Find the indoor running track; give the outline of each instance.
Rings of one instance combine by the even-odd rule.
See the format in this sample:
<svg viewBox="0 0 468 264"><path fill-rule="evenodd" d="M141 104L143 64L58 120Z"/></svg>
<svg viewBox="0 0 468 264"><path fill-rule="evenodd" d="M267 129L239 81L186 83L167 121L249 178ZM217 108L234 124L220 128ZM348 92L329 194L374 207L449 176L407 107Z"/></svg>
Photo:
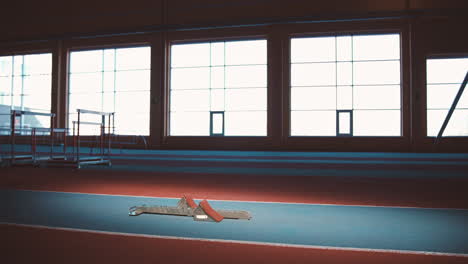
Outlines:
<svg viewBox="0 0 468 264"><path fill-rule="evenodd" d="M247 210L251 213L253 218L249 221L243 220L224 220L219 223L193 221L191 217L183 217L159 215L142 215L134 217L128 216L128 208L135 205L151 204L174 206L178 199L109 195L14 190L0 190L0 223L5 224L32 226L121 234L150 236L161 238L181 238L211 241L224 241L272 245L288 245L302 247L371 250L369 251L432 254L441 254L468 257L468 209L440 209L400 207L352 206L302 204L222 201L210 201L212 207L220 209Z"/></svg>

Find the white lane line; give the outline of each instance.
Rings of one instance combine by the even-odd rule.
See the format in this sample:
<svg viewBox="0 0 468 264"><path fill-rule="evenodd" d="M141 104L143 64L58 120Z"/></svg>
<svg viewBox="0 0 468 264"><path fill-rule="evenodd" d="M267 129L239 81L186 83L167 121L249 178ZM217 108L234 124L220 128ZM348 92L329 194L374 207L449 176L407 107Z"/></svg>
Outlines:
<svg viewBox="0 0 468 264"><path fill-rule="evenodd" d="M373 249L365 248L343 247L321 246L308 245L262 242L257 242L237 240L210 239L200 238L192 238L169 236L152 235L115 232L81 229L58 227L54 227L39 225L19 224L4 222L0 222L0 225L4 225L20 227L28 227L40 229L57 230L77 232L103 234L117 236L139 237L163 239L180 240L193 241L210 242L223 243L240 244L255 245L279 247L312 249L323 250L350 251L366 252L383 253L404 254L438 256L461 257L468 258L468 254L425 251L400 250L388 249Z"/></svg>

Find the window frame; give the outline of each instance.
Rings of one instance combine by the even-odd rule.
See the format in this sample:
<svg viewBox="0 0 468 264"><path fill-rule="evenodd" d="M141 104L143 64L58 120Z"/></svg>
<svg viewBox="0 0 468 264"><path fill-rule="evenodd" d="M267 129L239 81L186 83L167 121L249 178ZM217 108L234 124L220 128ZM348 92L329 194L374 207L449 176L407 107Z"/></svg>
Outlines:
<svg viewBox="0 0 468 264"><path fill-rule="evenodd" d="M60 107L59 112L66 113L60 117L59 123L61 127L67 127L69 123L69 88L70 66L70 53L76 51L87 51L105 49L143 47L150 47L151 51L150 86L149 135L145 136L133 135L116 135L123 143L128 148L142 148L153 147L157 141L155 133L153 133L153 126L155 126L155 121L152 114L155 110L154 100L154 96L159 92L155 90L155 84L159 78L152 63L159 54L153 54L153 49L158 50L159 46L158 37L150 34L143 34L141 35L134 35L119 37L120 36L89 38L81 38L68 40L64 40L61 49L61 61L63 72L61 76L62 90L61 99L63 103ZM85 140L90 140L95 137L86 135L81 137ZM137 143L128 144L125 142L132 142L136 140L134 136L138 136ZM72 135L70 133L67 137L71 139ZM118 142L114 143L118 146Z"/></svg>
<svg viewBox="0 0 468 264"><path fill-rule="evenodd" d="M24 43L17 45L0 45L0 56L22 56L40 54L44 54L46 53L51 54L51 77L50 89L51 88L50 94L51 104L50 113L57 113L56 107L58 103L56 96L58 87L56 82L57 74L57 68L55 64L55 60L57 52L52 41L46 41L42 43ZM57 126L57 120L58 119L54 118L55 124L50 123L50 127ZM9 136L0 135L0 139L4 138L8 138Z"/></svg>
<svg viewBox="0 0 468 264"><path fill-rule="evenodd" d="M352 150L371 151L377 148L390 151L394 150L403 151L410 148L411 127L410 122L410 100L411 88L409 84L410 73L409 34L409 27L404 20L385 20L383 21L360 21L345 23L338 23L311 24L302 24L293 29L285 27L285 31L283 68L288 69L283 72L283 118L284 126L282 132L285 138L285 144L289 149L344 150L342 151ZM290 46L292 38L309 37L322 37L354 35L374 35L377 34L400 34L400 120L401 124L400 129L401 133L400 136L293 136L290 134L291 126L291 85L290 81L291 75L291 51Z"/></svg>
<svg viewBox="0 0 468 264"><path fill-rule="evenodd" d="M272 75L272 65L270 60L271 54L271 28L265 27L255 27L253 28L233 28L206 30L179 32L169 32L165 41L167 56L165 62L165 74L166 82L164 86L164 123L162 128L163 139L162 141L163 147L179 149L182 148L198 148L202 146L207 149L238 148L252 149L253 148L267 148L272 145L272 111L273 95L270 88ZM171 46L174 44L191 44L222 41L243 41L246 40L267 40L267 136L171 136L169 131L170 125L170 98Z"/></svg>
<svg viewBox="0 0 468 264"><path fill-rule="evenodd" d="M424 61L422 66L424 67L423 84L424 88L421 94L421 104L422 114L421 133L423 134L424 140L426 144L430 144L434 141L437 136L429 136L427 130L428 124L427 93L428 84L427 81L427 61L433 59L456 59L463 58L468 59L468 52L464 53L439 53L429 54L424 57ZM446 142L449 144L455 144L460 141L465 142L468 138L468 136L443 136L440 141ZM464 93L466 93L468 90L466 87ZM451 105L447 107L450 109Z"/></svg>

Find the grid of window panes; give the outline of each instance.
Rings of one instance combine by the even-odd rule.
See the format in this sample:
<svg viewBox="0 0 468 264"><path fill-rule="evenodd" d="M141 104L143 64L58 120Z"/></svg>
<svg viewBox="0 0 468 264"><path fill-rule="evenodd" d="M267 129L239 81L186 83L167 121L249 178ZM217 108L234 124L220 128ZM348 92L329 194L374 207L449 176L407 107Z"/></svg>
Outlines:
<svg viewBox="0 0 468 264"><path fill-rule="evenodd" d="M267 136L267 40L244 40L242 41L228 41L185 44L171 44L170 113L170 126L169 135L174 136L210 136L211 132L220 130L220 127L213 127L210 132L210 114L215 112L224 113L224 136ZM215 126L221 126L221 122L214 122Z"/></svg>
<svg viewBox="0 0 468 264"><path fill-rule="evenodd" d="M130 48L119 48L79 51L70 52L69 83L69 128L73 128L72 122L77 120L76 108L106 112L115 112L115 133L123 135L149 135L150 91L150 47L132 47ZM99 127L83 125L80 129L80 134L99 134ZM83 115L81 120L95 122L100 122L100 116L91 116Z"/></svg>
<svg viewBox="0 0 468 264"><path fill-rule="evenodd" d="M52 56L49 52L43 54L18 55L12 56L4 56L0 57L0 127L7 128L10 126L10 110L18 110L51 113L51 88ZM29 115L18 119L18 124L23 128L33 127L40 128L50 128L50 118L45 116L35 116ZM8 131L2 130L0 134L8 134Z"/></svg>
<svg viewBox="0 0 468 264"><path fill-rule="evenodd" d="M427 136L433 137L437 135L459 90L465 76L468 71L468 57L463 58L437 59L427 59ZM465 90L460 99L445 130L443 136L468 136L468 92Z"/></svg>
<svg viewBox="0 0 468 264"><path fill-rule="evenodd" d="M339 122L353 122L349 124L339 124L340 127L353 127L352 136L401 136L401 126L400 49L400 34L381 34L377 35L357 35L291 38L291 99L290 103L291 117L291 128L290 132L292 136L334 136L338 135L337 127ZM338 111L352 111L352 118L337 118Z"/></svg>

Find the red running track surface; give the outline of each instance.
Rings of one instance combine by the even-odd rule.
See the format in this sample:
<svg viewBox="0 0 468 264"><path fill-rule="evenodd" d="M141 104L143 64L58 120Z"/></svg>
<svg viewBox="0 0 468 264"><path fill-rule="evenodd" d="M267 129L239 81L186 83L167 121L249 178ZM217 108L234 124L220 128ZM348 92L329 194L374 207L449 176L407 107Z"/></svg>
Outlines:
<svg viewBox="0 0 468 264"><path fill-rule="evenodd" d="M394 263L403 264L407 263L418 264L460 264L468 262L468 258L464 257L441 256L414 254L407 254L328 249L311 249L288 247L215 242L188 240L168 239L82 232L7 225L0 225L2 263L16 263L20 264L41 263L59 264L88 263L136 263L140 264L151 263L215 263L219 264L242 263L268 263L272 264L297 263L317 263L324 264L328 263L367 264L387 264Z"/></svg>
<svg viewBox="0 0 468 264"><path fill-rule="evenodd" d="M362 205L407 206L453 208L468 208L467 188L468 181L463 179L403 179L331 177L277 176L272 177L245 175L230 175L183 173L170 173L87 170L15 168L1 170L0 188L126 195L180 198L184 194L199 199L287 202ZM332 264L353 263L365 264L370 263L468 263L468 258L464 257L423 255L345 250L300 248L262 245L240 244L128 236L4 225L0 225L0 235L2 263L180 263L328 263Z"/></svg>
<svg viewBox="0 0 468 264"><path fill-rule="evenodd" d="M355 205L400 206L440 208L468 208L468 179L458 179L454 178L440 179L427 178L423 179L338 177L302 176L265 176L218 174L173 173L103 170L77 170L59 168L49 169L19 168L2 169L0 180L0 188L107 194L179 198L185 194L197 199L282 202Z"/></svg>

